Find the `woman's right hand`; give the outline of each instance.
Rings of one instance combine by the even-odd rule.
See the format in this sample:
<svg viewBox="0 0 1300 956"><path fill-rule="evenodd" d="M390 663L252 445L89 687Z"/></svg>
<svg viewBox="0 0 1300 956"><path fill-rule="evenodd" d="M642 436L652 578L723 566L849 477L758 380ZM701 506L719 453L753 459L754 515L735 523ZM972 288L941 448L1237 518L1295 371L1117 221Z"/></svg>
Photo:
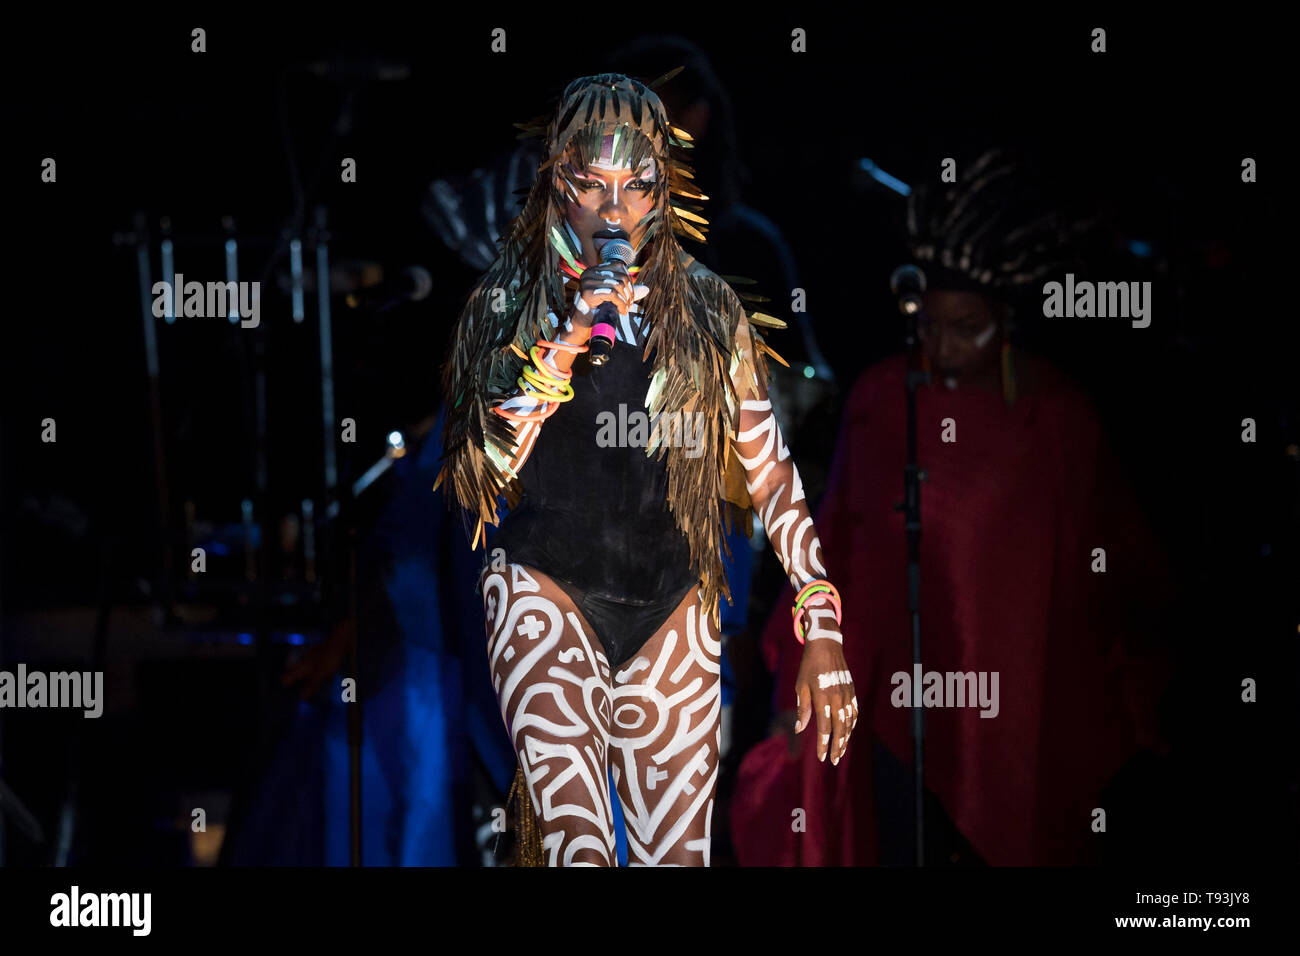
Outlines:
<svg viewBox="0 0 1300 956"><path fill-rule="evenodd" d="M597 310L602 302L611 302L622 317L629 313L633 303L643 298L649 291L648 286L634 285L624 263L618 260L609 260L589 267L581 273L574 303L570 309L569 318L576 336L581 341L573 341L574 336L565 337L574 344L585 344L590 337Z"/></svg>

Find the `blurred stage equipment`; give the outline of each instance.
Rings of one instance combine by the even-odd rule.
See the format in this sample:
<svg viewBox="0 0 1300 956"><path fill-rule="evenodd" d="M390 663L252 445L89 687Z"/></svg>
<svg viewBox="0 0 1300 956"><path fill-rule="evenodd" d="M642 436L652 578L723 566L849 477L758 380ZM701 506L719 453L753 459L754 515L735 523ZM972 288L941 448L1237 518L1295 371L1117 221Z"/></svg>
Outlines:
<svg viewBox="0 0 1300 956"><path fill-rule="evenodd" d="M409 65L366 57L297 63L281 73L278 91L279 119L294 208L275 235L251 235L238 229L235 216L226 215L212 232L180 232L167 217L153 219L137 211L131 228L112 237L117 247L134 252L142 321L157 505L153 533L159 557L159 575L149 588L158 624L169 626L209 620L220 631L251 638L264 671L261 707L267 708L276 682L266 676L274 663L271 646L287 626L299 645L304 631L320 631L331 599L355 614L355 542L367 517L357 505L420 431L391 433L385 455L357 479L339 475L339 424L336 420L333 295L343 295L351 308L374 314L429 295L433 278L419 265L388 273L374 261L332 263L329 211L312 199L336 157L335 143L352 131L358 91L370 84L408 79ZM162 393L162 356L171 354L167 339L182 341L191 323L209 324L220 320L239 359L233 366L250 435L251 493L238 501L238 521L205 522L190 488L183 490L182 525L173 523L166 398ZM270 492L268 373L301 366L301 349L285 357L271 327L290 315L294 326L307 326L313 299L318 360L321 457L294 496L295 508L279 516ZM295 74L323 79L343 90L327 144L313 151L321 160L304 186L291 138L286 78ZM182 298L174 277L186 272L192 281L260 282L262 321L242 327L237 296L223 317L177 320ZM360 703L350 710L352 864L360 865ZM173 302L160 318L155 317L153 287L160 280L173 286ZM205 574L191 571L191 554L202 547L208 560ZM332 554L345 581L329 581ZM354 626L349 674L358 673ZM283 292L289 300L286 316L271 290Z"/></svg>

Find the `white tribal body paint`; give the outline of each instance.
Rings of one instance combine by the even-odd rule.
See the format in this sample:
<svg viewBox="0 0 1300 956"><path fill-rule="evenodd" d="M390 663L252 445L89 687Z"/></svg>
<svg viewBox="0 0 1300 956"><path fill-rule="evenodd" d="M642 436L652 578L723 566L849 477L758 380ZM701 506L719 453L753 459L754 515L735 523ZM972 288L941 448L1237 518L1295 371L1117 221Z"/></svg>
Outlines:
<svg viewBox="0 0 1300 956"><path fill-rule="evenodd" d="M637 656L614 675L614 722L611 741L613 775L627 826L629 866L675 864L709 866L711 817L717 779L721 712L720 675L721 642L709 633L709 616L704 610L698 589L689 595L687 610L674 613L673 627L651 639Z"/></svg>
<svg viewBox="0 0 1300 956"><path fill-rule="evenodd" d="M826 572L821 559L821 548L805 498L802 482L766 394L742 399L738 433L734 440L737 457L746 470L746 485L767 534L795 592L814 580L825 577ZM838 628L830 626L836 617L832 608L817 605L827 599L820 595L812 595L804 604L808 625L805 641L827 639L842 642ZM758 382L736 382L737 394L759 391ZM748 333L737 331L737 348L748 348ZM733 361L733 376L740 365L739 361Z"/></svg>
<svg viewBox="0 0 1300 956"><path fill-rule="evenodd" d="M537 812L548 865L614 865L616 848L606 766L610 718L608 662L573 615L569 621L555 599L544 595L538 581L520 565L510 563L504 572L491 572L482 581L492 683Z"/></svg>
<svg viewBox="0 0 1300 956"><path fill-rule="evenodd" d="M802 482L783 437L766 391L756 379L748 382L737 379L744 352L750 345L747 320L742 319L736 335L736 348L741 354L733 357L731 371L737 395L741 398L738 429L733 441L737 457L746 471L746 486L770 541L796 593L812 581L827 577L821 557L821 548L805 498ZM831 720L833 700L839 728L845 731L835 741L836 764L856 718L856 698L851 706L844 703L844 695L853 693L852 677L847 670L839 669L818 673L815 691L823 692L828 701L821 706L824 717ZM842 645L842 636L835 620L835 612L824 593L814 593L804 601L805 644L824 639ZM824 734L818 748L820 759L824 759L829 736Z"/></svg>
<svg viewBox="0 0 1300 956"><path fill-rule="evenodd" d="M818 675L819 688L824 689L828 687L851 683L851 679L847 670L839 670Z"/></svg>
<svg viewBox="0 0 1300 956"><path fill-rule="evenodd" d="M720 735L720 641L709 632L698 589L694 589L638 654L612 674L597 635L590 631L566 594L544 575L510 563L502 573L486 569L482 579L493 684L536 810L548 865L614 865L616 861L607 767L611 767L626 823L630 865L709 865L711 815L716 789Z"/></svg>

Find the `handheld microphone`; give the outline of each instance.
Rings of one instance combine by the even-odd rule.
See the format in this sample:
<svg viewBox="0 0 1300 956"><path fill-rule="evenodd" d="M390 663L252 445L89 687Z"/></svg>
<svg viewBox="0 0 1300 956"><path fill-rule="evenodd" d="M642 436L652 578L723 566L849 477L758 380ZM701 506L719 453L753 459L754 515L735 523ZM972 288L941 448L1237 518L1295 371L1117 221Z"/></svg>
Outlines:
<svg viewBox="0 0 1300 956"><path fill-rule="evenodd" d="M607 362L614 343L616 332L614 323L619 319L618 309L612 302L604 301L596 309L589 345L588 360L592 366L602 366ZM618 260L630 268L635 260L635 252L630 242L622 238L612 238L604 242L600 250L601 264Z"/></svg>

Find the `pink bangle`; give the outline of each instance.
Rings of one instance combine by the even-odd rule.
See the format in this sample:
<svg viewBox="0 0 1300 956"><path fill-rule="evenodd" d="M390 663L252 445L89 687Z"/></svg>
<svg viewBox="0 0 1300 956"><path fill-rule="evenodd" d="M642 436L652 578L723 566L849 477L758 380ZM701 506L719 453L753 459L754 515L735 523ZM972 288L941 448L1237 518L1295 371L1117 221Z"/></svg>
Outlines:
<svg viewBox="0 0 1300 956"><path fill-rule="evenodd" d="M824 579L819 579L810 582L799 591L792 609L792 625L796 639L802 644L806 642L800 626L800 611L816 604L823 604L829 601L833 606L837 624L842 623L842 614L841 603L838 591L830 582Z"/></svg>
<svg viewBox="0 0 1300 956"><path fill-rule="evenodd" d="M822 579L817 579L807 583L798 593L795 600L795 605L798 606L809 591L818 586L824 587L837 603L840 598L838 590L828 580Z"/></svg>
<svg viewBox="0 0 1300 956"><path fill-rule="evenodd" d="M795 635L800 644L805 644L805 638L800 629L799 614L797 609L794 613L792 624ZM835 616L837 624L842 623L841 607L836 601L834 604ZM812 603L806 603L800 610L808 609Z"/></svg>

